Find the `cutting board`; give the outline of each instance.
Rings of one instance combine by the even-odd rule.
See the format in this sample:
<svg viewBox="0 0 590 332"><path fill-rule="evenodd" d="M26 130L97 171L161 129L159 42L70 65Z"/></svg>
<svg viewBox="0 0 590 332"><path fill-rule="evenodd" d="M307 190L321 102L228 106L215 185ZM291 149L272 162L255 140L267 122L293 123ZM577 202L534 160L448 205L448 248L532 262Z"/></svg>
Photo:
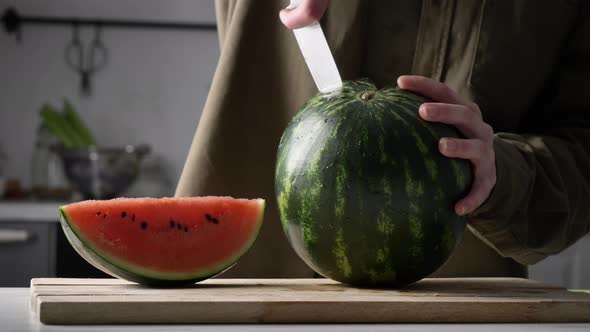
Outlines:
<svg viewBox="0 0 590 332"><path fill-rule="evenodd" d="M509 278L469 278L425 279L402 290L352 288L326 279L213 279L181 289L154 289L115 279L33 279L31 283L32 309L44 324L124 324L147 323L344 323L449 322L590 322L590 294L569 292L565 289L525 279Z"/></svg>

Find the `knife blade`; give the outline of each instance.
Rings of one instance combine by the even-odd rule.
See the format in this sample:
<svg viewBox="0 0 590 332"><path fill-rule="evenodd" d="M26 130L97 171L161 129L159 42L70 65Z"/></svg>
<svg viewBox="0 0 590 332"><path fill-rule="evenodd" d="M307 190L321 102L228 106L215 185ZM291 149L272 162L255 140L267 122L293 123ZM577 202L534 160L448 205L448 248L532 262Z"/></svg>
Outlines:
<svg viewBox="0 0 590 332"><path fill-rule="evenodd" d="M303 55L306 63L315 83L321 93L331 93L342 89L342 80L336 64L322 29L320 23L316 21L305 27L293 30L296 40ZM294 9L298 7L302 0L291 0L287 9Z"/></svg>

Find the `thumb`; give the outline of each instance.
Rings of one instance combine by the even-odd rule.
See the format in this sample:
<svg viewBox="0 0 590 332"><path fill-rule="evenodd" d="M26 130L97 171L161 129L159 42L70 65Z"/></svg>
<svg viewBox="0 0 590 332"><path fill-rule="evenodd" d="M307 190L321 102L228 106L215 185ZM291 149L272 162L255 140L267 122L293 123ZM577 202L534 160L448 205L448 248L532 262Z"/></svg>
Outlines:
<svg viewBox="0 0 590 332"><path fill-rule="evenodd" d="M284 9L280 11L279 16L283 24L290 29L298 29L309 25L316 21L319 21L324 14L328 5L329 0L303 0L297 8L291 9Z"/></svg>

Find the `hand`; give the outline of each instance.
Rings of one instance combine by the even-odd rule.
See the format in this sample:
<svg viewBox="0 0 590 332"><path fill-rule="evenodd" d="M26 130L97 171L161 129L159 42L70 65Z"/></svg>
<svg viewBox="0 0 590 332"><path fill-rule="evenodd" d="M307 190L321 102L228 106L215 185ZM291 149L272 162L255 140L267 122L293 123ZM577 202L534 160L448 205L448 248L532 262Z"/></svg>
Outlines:
<svg viewBox="0 0 590 332"><path fill-rule="evenodd" d="M329 0L302 0L301 4L296 9L284 9L280 11L279 16L284 25L290 29L297 29L309 25L315 21L319 21L324 14L328 6Z"/></svg>
<svg viewBox="0 0 590 332"><path fill-rule="evenodd" d="M427 121L439 122L455 126L466 138L462 139L452 138L441 138L438 147L440 152L447 157L467 159L474 165L474 179L472 187L468 195L455 204L455 210L457 214L462 215L468 214L477 208L486 200L496 183L495 153L493 146L494 133L492 127L483 121L481 112L478 105L463 98L445 84L420 76L401 76L398 80L398 86L402 89L412 91L425 96L436 102L425 103L420 106L419 113L422 118Z"/></svg>

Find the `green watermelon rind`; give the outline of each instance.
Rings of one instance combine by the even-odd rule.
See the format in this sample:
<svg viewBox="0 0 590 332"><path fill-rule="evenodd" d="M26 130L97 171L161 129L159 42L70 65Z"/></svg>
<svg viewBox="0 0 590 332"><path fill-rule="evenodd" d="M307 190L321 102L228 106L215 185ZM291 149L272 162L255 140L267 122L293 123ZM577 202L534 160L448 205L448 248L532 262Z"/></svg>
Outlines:
<svg viewBox="0 0 590 332"><path fill-rule="evenodd" d="M166 272L161 272L151 269L146 269L136 265L125 262L110 255L106 255L95 249L79 235L74 224L70 220L64 206L59 207L60 219L60 223L67 239L79 255L96 268L109 275L148 286L157 286L161 287L178 286L190 284L205 280L222 273L234 266L238 261L252 246L259 235L263 222L266 204L264 199L259 199L261 205L260 216L256 223L257 227L253 233L251 239L237 254L213 267L203 270L197 270L193 273L181 273L177 274Z"/></svg>
<svg viewBox="0 0 590 332"><path fill-rule="evenodd" d="M343 283L359 287L399 288L428 276L447 261L462 238L466 220L454 212L454 203L469 192L472 181L471 164L466 160L444 157L437 148L440 137L461 137L460 131L450 125L426 122L418 114L419 105L429 101L424 97L391 85L380 89L368 80L344 81L342 91L330 95L318 94L305 103L285 128L277 149L275 173L275 195L283 230L293 249L310 268L319 274Z"/></svg>

